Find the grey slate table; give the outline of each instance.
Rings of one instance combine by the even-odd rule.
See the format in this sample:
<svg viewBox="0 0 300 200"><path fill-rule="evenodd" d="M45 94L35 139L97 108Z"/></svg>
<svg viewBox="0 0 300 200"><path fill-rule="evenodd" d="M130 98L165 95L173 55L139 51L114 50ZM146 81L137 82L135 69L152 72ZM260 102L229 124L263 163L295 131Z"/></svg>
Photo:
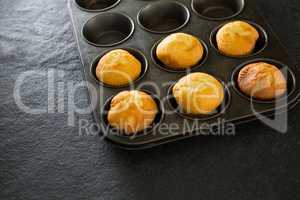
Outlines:
<svg viewBox="0 0 300 200"><path fill-rule="evenodd" d="M300 199L300 122L300 105L289 114L289 129L287 134L283 135L276 132L258 122L253 122L237 127L238 136L232 137L200 137L166 145L145 151L131 152L120 150L103 141L96 135L79 135L78 128L67 126L67 112L60 113L56 111L52 114L42 114L38 115L26 114L17 107L13 97L14 86L17 77L25 71L34 70L60 69L64 71L64 78L54 75L55 83L72 81L76 83L82 81L83 77L79 55L73 35L71 22L68 12L66 0L0 0L0 146L0 200L17 199L117 199L198 199L240 199L244 200L271 199ZM300 0L256 0L260 9L282 41L295 61L300 65ZM23 100L27 105L42 107L47 103L47 77L38 77L23 84L21 92ZM84 107L87 103L87 91L84 89L76 94L77 105ZM55 89L55 100L67 106L67 98L58 97ZM92 121L92 115L77 115L75 120L84 119Z"/></svg>

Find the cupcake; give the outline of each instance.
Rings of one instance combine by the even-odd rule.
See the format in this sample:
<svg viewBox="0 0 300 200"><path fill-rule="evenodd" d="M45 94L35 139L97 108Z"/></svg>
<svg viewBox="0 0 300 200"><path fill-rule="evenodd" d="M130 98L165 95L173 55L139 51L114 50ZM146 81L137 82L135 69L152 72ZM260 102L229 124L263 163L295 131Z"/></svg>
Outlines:
<svg viewBox="0 0 300 200"><path fill-rule="evenodd" d="M96 75L99 81L100 81L108 85L115 86L121 86L126 85L132 82L138 78L140 76L141 72L141 62L131 54L128 51L120 49L116 49L111 51L107 53L100 59L98 64L96 68Z"/></svg>
<svg viewBox="0 0 300 200"><path fill-rule="evenodd" d="M174 96L178 105L185 113L190 114L196 115L203 114L205 115L210 114L214 111L220 106L224 99L224 89L221 83L211 75L204 73L192 73L186 76L185 76L178 81L174 86L172 90Z"/></svg>
<svg viewBox="0 0 300 200"><path fill-rule="evenodd" d="M287 87L287 83L285 78L282 72L275 66L268 63L262 62L253 63L245 66L239 73L237 82L240 89L243 93L251 97L262 100L268 100L277 98L281 96L286 93Z"/></svg>
<svg viewBox="0 0 300 200"><path fill-rule="evenodd" d="M109 124L113 127L121 131L126 135L133 135L149 127L153 122L157 113L158 113L158 108L156 103L152 97L145 92L133 90L134 91L125 91L121 92L114 97L111 102L110 108L108 112L108 116L107 116Z"/></svg>
<svg viewBox="0 0 300 200"><path fill-rule="evenodd" d="M200 41L195 37L191 35L183 33L175 33L168 36L159 43L156 49L156 55L159 60L167 67L174 70L182 70L193 67L199 63L202 58L204 54L204 49Z"/></svg>
<svg viewBox="0 0 300 200"><path fill-rule="evenodd" d="M223 27L222 26L219 30L216 35L216 40L219 51L225 55L232 56L243 56L251 54L255 48L257 40L259 39L259 34L258 32L253 26L246 22L240 21L236 21L225 24Z"/></svg>

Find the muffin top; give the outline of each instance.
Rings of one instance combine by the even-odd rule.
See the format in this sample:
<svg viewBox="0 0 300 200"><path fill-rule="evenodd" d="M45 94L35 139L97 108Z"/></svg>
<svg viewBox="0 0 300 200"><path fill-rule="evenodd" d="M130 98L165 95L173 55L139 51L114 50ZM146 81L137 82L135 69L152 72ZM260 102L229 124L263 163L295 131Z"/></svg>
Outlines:
<svg viewBox="0 0 300 200"><path fill-rule="evenodd" d="M188 114L210 114L217 109L218 106L223 102L224 98L224 90L222 84L216 79L212 76L208 74L204 73L192 73L182 78L174 85L173 90L173 94L179 106Z"/></svg>
<svg viewBox="0 0 300 200"><path fill-rule="evenodd" d="M132 135L137 133L149 127L153 122L158 111L157 105L151 96L144 92L135 90L130 91L125 91L121 92L114 97L111 102L110 109L108 113L108 120L111 126L118 129L122 131L127 135Z"/></svg>
<svg viewBox="0 0 300 200"><path fill-rule="evenodd" d="M99 80L104 83L113 86L119 86L126 85L132 82L138 78L141 72L141 65L140 61L127 51L122 49L117 49L109 52L104 55L100 60L96 68L96 75L98 79Z"/></svg>
<svg viewBox="0 0 300 200"><path fill-rule="evenodd" d="M222 53L229 56L242 56L247 55L252 53L255 48L256 43L259 37L259 34L257 30L251 25L246 22L240 21L236 21L225 24L223 27L221 27L217 33L216 38L218 48L220 51Z"/></svg>
<svg viewBox="0 0 300 200"><path fill-rule="evenodd" d="M181 70L195 66L203 57L204 51L203 47L200 41L195 37L191 35L184 33L175 33L168 36L159 43L156 49L156 53L157 57L163 64L172 69Z"/></svg>
<svg viewBox="0 0 300 200"><path fill-rule="evenodd" d="M258 63L253 63L245 66L239 73L238 78L238 85L241 91L245 94L252 97L263 100L273 99L281 96L285 93L287 89L287 85L286 80L282 72L275 66L268 63L262 62L256 62Z"/></svg>

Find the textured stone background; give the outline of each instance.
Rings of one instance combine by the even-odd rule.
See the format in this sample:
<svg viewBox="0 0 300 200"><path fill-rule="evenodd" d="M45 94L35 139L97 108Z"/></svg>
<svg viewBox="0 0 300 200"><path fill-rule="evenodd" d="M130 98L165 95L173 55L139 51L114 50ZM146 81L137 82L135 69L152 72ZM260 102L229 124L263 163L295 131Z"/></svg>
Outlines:
<svg viewBox="0 0 300 200"><path fill-rule="evenodd" d="M95 136L79 136L77 128L67 127L67 113L36 115L26 114L17 108L13 96L14 83L20 73L31 70L61 69L65 71L64 79L55 76L56 83L63 80L77 82L82 81L81 65L67 7L67 0L0 0L0 159L0 199L117 199L216 199L300 199L299 189L300 185L300 141L299 106L289 114L289 133L283 136L258 122L253 122L238 127L238 137L222 137L196 138L166 145L145 151L137 152L129 152L117 149ZM256 0L259 7L296 62L300 65L300 2L296 0ZM43 106L47 100L47 79L42 77L38 77L22 86L22 98L28 105ZM84 107L87 103L87 92L83 90L76 95L77 104ZM56 93L55 101L63 102L67 107L67 99L58 98ZM76 118L92 120L91 115L81 116Z"/></svg>

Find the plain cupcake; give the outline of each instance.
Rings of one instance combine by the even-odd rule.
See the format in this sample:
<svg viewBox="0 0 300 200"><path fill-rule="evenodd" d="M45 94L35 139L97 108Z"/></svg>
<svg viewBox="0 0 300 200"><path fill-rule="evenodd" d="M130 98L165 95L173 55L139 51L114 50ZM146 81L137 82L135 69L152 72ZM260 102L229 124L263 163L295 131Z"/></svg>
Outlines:
<svg viewBox="0 0 300 200"><path fill-rule="evenodd" d="M181 78L174 86L172 91L177 103L182 110L187 114L200 115L200 114L205 115L210 114L218 108L222 103L224 99L224 89L222 84L215 78L209 74L197 72L198 73L192 73Z"/></svg>
<svg viewBox="0 0 300 200"><path fill-rule="evenodd" d="M266 100L275 99L284 95L287 89L287 82L282 72L275 66L271 64L263 62L258 62L247 65L241 69L239 73L237 82L239 87L242 92L248 96L258 99L262 100Z"/></svg>
<svg viewBox="0 0 300 200"><path fill-rule="evenodd" d="M158 108L156 103L152 97L148 94L141 91L134 90L130 91L125 91L121 92L114 97L111 102L110 107L107 118L110 125L115 128L122 131L126 135L133 135L149 127L153 122L158 112Z"/></svg>
<svg viewBox="0 0 300 200"><path fill-rule="evenodd" d="M115 86L121 86L126 85L132 82L137 79L140 75L141 71L141 62L131 54L127 51L122 49L117 49L111 51L107 53L100 59L96 68L96 75L99 81L100 81L108 85Z"/></svg>
<svg viewBox="0 0 300 200"><path fill-rule="evenodd" d="M217 46L220 52L224 54L224 55L233 56L243 56L251 54L254 50L256 45L256 43L259 38L259 34L255 27L254 27L248 23L243 21L234 21L226 24L217 31L216 38Z"/></svg>
<svg viewBox="0 0 300 200"><path fill-rule="evenodd" d="M190 68L196 66L203 57L204 53L204 49L202 43L194 36L189 34L183 33L175 33L168 36L161 41L158 45L156 49L156 55L159 60L167 67L174 70L182 70Z"/></svg>

